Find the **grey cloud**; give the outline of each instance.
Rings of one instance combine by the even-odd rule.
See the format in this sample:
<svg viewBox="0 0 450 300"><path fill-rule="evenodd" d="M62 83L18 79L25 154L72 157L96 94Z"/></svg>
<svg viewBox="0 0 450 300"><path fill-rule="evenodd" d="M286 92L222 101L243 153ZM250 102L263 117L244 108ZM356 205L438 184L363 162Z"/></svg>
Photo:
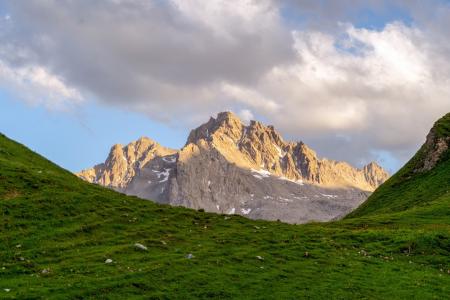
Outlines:
<svg viewBox="0 0 450 300"><path fill-rule="evenodd" d="M114 90L113 94L135 93L142 89L141 85L161 81L179 85L199 85L216 80L224 80L243 82L252 82L263 72L275 64L289 61L293 56L290 35L274 23L273 27L263 31L247 32L239 30L239 24L227 24L233 40L227 40L201 24L189 19L173 5L168 2L112 1L18 1L10 2L10 10L16 26L14 32L17 45L32 48L40 62L49 63L57 72L61 72L68 80L78 82L94 91L101 85ZM142 96L148 97L148 92L145 88ZM132 83L128 90L126 85Z"/></svg>
<svg viewBox="0 0 450 300"><path fill-rule="evenodd" d="M448 14L449 6L440 1L433 2L436 6L423 8L419 1L295 1L291 0L275 1L208 1L186 0L158 1L119 0L79 1L60 0L4 1L12 19L0 21L0 80L5 77L20 69L19 77L5 82L18 82L17 86L22 87L27 78L32 78L39 89L56 88L58 97L67 94L78 96L75 90L87 98L94 98L103 103L141 112L168 123L197 124L218 111L230 109L271 122L289 137L308 141L319 150L320 154L350 161L358 164L376 158L380 151L386 151L403 162L422 141L433 120L450 109L449 68ZM393 5L400 7L415 19L412 27L399 24L376 30L361 30L350 26L358 17L358 12L369 9L382 15ZM401 66L402 56L408 56ZM354 48L345 49L348 43Z"/></svg>

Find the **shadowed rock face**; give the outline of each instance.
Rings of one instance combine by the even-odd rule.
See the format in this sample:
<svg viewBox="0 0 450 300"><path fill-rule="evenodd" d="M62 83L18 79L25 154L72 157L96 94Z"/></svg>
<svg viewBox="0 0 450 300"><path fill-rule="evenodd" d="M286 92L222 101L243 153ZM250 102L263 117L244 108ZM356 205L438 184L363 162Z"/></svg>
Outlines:
<svg viewBox="0 0 450 300"><path fill-rule="evenodd" d="M425 144L423 146L424 151L424 155L423 159L419 161L419 165L413 170L416 172L425 172L433 169L438 162L441 158L446 152L449 148L450 142L450 137L447 136L441 137L436 134L436 129L437 128L433 127L427 136ZM446 117L450 119L450 118L450 117Z"/></svg>
<svg viewBox="0 0 450 300"><path fill-rule="evenodd" d="M143 138L124 147L117 145L113 147L106 162L77 174L88 181L104 185L126 193L168 204L184 206L213 212L242 214L249 217L300 223L311 221L324 221L342 217L363 202L371 192L388 178L388 174L374 162L361 169L357 169L344 162L340 162L318 158L315 152L302 142L285 142L272 126L266 126L253 120L247 127L231 112L223 112L191 132L185 146L179 151L165 148L150 140Z"/></svg>

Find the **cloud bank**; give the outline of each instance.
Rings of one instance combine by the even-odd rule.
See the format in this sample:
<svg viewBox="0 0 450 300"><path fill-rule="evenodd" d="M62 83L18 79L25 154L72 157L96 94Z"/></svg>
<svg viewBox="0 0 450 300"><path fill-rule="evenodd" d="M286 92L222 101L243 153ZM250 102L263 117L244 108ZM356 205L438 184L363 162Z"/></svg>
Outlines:
<svg viewBox="0 0 450 300"><path fill-rule="evenodd" d="M321 1L319 6L316 1L210 1L188 0L154 1L125 0L73 1L40 0L24 1L6 1L4 10L8 12L0 21L0 84L20 92L26 99L51 108L66 107L95 99L107 105L113 105L145 113L151 118L171 124L181 122L187 126L206 120L208 116L225 109L234 110L246 120L255 117L273 124L282 132L292 138L305 140L317 148L321 154L361 164L383 154L403 162L422 141L433 120L450 110L450 54L449 25L450 5L436 1L424 8L419 1L395 2L414 22L393 19L377 29L359 26L353 16L361 9L388 10L386 6L377 1L355 2L351 10L348 2Z"/></svg>

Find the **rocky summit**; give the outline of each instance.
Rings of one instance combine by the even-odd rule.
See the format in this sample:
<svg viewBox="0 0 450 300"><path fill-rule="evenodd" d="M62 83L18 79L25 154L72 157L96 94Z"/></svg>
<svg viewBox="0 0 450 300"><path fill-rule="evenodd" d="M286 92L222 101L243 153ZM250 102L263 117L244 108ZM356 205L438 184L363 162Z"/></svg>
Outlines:
<svg viewBox="0 0 450 300"><path fill-rule="evenodd" d="M105 162L76 174L85 180L112 188L118 191L163 203L227 214L238 214L257 219L279 220L292 223L303 223L311 221L325 221L341 218L362 203L368 195L388 178L388 174L380 166L373 162L359 169L352 166L347 163L319 158L315 152L302 142L285 142L273 126L266 126L255 120L246 125L232 112L223 112L190 132L185 146L179 150L170 149L162 146L148 138L142 138L125 146L117 145L113 146Z"/></svg>

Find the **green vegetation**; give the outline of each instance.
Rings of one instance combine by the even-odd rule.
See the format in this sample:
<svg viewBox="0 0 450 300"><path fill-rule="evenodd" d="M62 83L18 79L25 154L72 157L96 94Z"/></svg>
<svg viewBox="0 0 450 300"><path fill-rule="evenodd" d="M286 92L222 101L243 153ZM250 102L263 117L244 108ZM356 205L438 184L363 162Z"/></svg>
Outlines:
<svg viewBox="0 0 450 300"><path fill-rule="evenodd" d="M425 172L418 172L417 169L421 166L426 155L434 145L425 143L412 159L400 170L374 192L367 201L351 214L347 218L369 215L403 211L406 215L410 215L413 211L416 213L435 212L439 215L431 215L425 214L434 222L446 222L445 219L450 220L450 207L447 200L450 198L450 150L443 154L438 164L432 170ZM435 133L435 139L450 137L450 113L436 121L432 131ZM438 206L442 206L438 211Z"/></svg>
<svg viewBox="0 0 450 300"><path fill-rule="evenodd" d="M436 129L438 137L450 137L450 113L447 114L435 123L434 128Z"/></svg>
<svg viewBox="0 0 450 300"><path fill-rule="evenodd" d="M184 299L198 298L315 299L442 299L450 296L450 227L449 160L445 160L436 168L426 173L411 176L406 167L371 197L369 202L344 221L321 224L291 225L278 222L254 221L238 216L225 216L160 205L86 183L22 146L0 135L0 299L87 299L92 298L115 299L139 298ZM148 249L142 250L135 247L135 242L145 245Z"/></svg>

